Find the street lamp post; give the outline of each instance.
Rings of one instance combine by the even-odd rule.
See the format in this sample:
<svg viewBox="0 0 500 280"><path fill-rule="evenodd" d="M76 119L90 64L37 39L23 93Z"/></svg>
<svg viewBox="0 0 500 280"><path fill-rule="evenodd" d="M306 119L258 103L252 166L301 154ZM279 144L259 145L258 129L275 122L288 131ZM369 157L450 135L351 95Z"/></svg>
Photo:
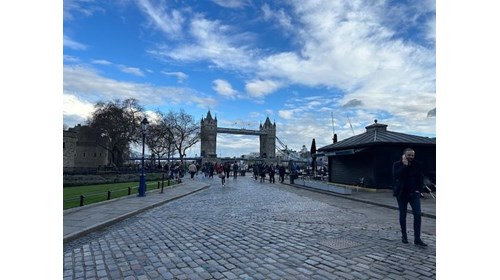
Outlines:
<svg viewBox="0 0 500 280"><path fill-rule="evenodd" d="M145 118L144 118L141 123L142 139L142 158L141 163L142 161L141 168L140 183L138 191L138 196L140 197L144 197L146 192L146 184L144 168L144 164L145 146L145 138L147 127L149 123L147 119Z"/></svg>

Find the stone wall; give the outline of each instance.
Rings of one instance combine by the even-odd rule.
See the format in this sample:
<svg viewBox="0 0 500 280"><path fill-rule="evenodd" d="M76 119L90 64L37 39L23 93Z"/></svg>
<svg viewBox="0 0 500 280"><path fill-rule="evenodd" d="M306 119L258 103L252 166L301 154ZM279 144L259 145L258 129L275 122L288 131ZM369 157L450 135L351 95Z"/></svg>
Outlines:
<svg viewBox="0 0 500 280"><path fill-rule="evenodd" d="M98 135L88 126L77 125L73 128L68 129L67 131L63 131L63 147L64 151L63 153L64 161L63 168L69 171L73 169L84 168L94 168L108 165L109 161L109 152L97 143L103 139Z"/></svg>
<svg viewBox="0 0 500 280"><path fill-rule="evenodd" d="M63 167L66 168L74 168L75 164L76 151L77 139L77 132L73 131L69 131L65 130L64 132L63 130Z"/></svg>

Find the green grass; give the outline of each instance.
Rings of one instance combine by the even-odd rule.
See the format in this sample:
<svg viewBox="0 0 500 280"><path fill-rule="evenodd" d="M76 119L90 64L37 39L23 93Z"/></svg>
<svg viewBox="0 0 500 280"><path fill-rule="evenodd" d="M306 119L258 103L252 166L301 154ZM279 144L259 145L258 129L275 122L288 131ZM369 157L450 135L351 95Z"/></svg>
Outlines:
<svg viewBox="0 0 500 280"><path fill-rule="evenodd" d="M84 205L86 205L107 200L108 192L109 190L111 193L111 199L126 196L128 195L128 187L131 187L131 195L137 195L138 191L138 182L128 182L124 183L115 183L107 184L89 185L69 187L63 188L63 209L68 209L80 206L80 196L84 195ZM158 181L148 181L146 183L148 191L153 190L158 188ZM164 181L164 188L167 188L167 181ZM175 184L174 180L169 182L171 186Z"/></svg>

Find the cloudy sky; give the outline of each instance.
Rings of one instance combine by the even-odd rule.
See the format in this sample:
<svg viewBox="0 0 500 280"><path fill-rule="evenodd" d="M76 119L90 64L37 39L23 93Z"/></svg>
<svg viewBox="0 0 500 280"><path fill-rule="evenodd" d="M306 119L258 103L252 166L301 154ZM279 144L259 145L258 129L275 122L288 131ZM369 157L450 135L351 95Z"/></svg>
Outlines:
<svg viewBox="0 0 500 280"><path fill-rule="evenodd" d="M436 14L435 1L318 0L304 1L209 0L205 1L175 1L139 0L117 1L65 0L63 34L63 122L70 127L86 121L96 102L135 97L153 118L152 112L184 109L198 121L210 111L218 120L220 127L255 129L268 118L277 125L277 137L290 148L299 151L303 145L309 148L314 137L318 148L332 143L333 131L342 140L364 131L376 119L393 131L431 137L436 137ZM259 150L258 136L246 136L218 134L217 153L223 156L238 156ZM188 151L190 156L199 155L199 145Z"/></svg>

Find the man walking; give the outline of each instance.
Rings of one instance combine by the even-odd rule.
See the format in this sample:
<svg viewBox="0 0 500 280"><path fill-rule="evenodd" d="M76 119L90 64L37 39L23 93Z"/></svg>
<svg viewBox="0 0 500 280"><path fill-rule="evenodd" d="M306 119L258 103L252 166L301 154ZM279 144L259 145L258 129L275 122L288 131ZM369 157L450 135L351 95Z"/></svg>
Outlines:
<svg viewBox="0 0 500 280"><path fill-rule="evenodd" d="M428 246L421 239L421 211L420 196L423 186L423 174L421 166L419 162L414 160L415 156L415 151L410 148L406 148L403 153L401 160L394 162L392 171L394 180L393 195L397 198L399 210L399 219L402 235L402 242L406 244L408 243L406 225L407 207L408 203L410 204L413 212L414 224L414 244L423 247Z"/></svg>
<svg viewBox="0 0 500 280"><path fill-rule="evenodd" d="M232 167L233 171L233 179L237 179L237 175L239 168L239 167L236 161L235 161Z"/></svg>
<svg viewBox="0 0 500 280"><path fill-rule="evenodd" d="M282 163L282 165L280 165L278 169L279 177L279 181L282 183L284 183L284 179L286 171L285 167Z"/></svg>
<svg viewBox="0 0 500 280"><path fill-rule="evenodd" d="M194 176L197 172L197 167L194 161L189 165L188 169L191 176L191 179L194 179Z"/></svg>

